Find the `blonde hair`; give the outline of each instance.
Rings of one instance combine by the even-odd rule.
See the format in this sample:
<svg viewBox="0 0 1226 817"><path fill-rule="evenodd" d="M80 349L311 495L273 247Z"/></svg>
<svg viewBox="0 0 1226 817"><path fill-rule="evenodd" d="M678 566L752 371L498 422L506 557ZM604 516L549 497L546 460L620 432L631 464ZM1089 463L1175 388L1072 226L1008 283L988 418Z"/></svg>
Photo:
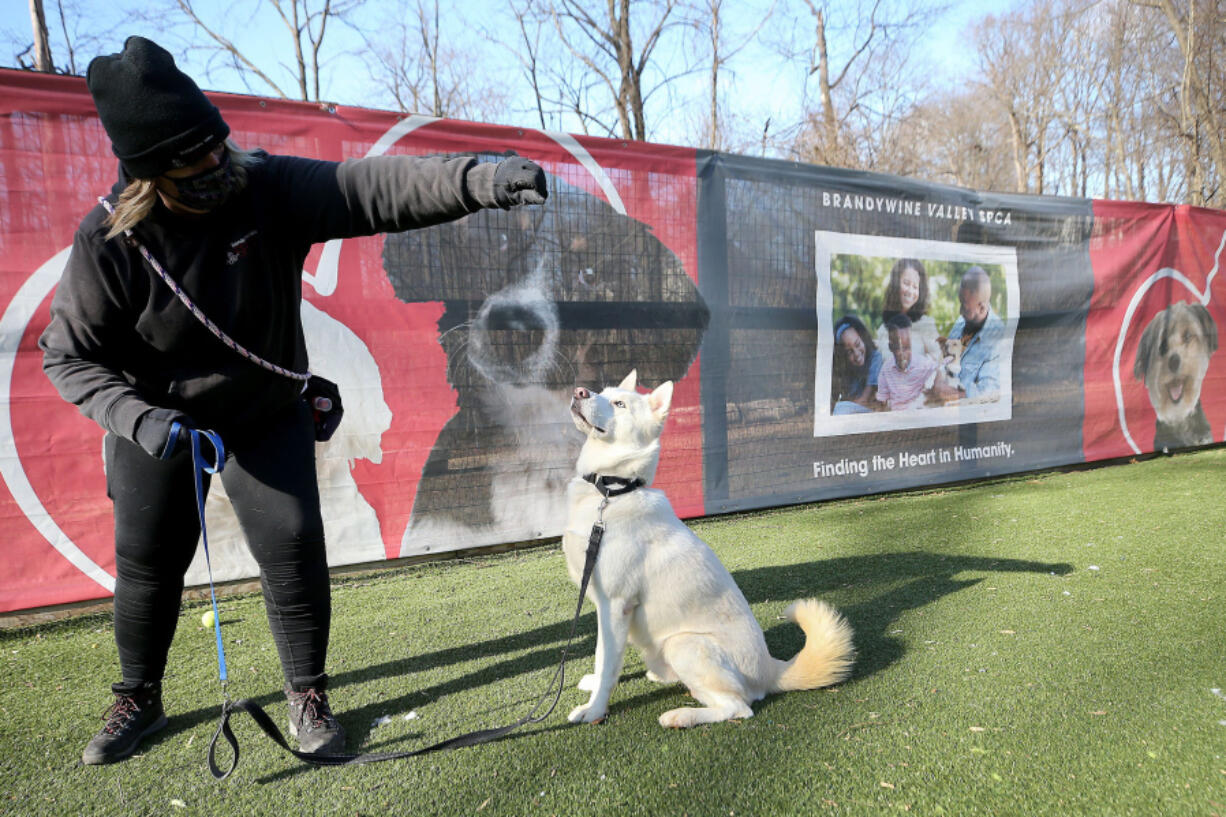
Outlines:
<svg viewBox="0 0 1226 817"><path fill-rule="evenodd" d="M109 214L104 222L109 228L105 238L108 240L129 230L146 218L159 199L155 179L133 179L120 194L113 213ZM225 143L234 172L241 184L245 185L249 168L261 162L263 157L255 151L241 149L232 141L227 139Z"/></svg>

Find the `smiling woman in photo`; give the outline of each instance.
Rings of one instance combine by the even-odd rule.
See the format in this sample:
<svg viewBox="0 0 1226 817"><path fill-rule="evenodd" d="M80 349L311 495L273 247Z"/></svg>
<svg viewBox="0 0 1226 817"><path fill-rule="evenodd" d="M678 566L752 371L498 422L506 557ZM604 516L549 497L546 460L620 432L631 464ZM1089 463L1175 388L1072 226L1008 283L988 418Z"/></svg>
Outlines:
<svg viewBox="0 0 1226 817"><path fill-rule="evenodd" d="M882 357L867 328L858 318L849 315L841 318L834 327L835 345L831 394L833 398L832 413L836 415L872 412L874 408L878 373L882 364Z"/></svg>
<svg viewBox="0 0 1226 817"><path fill-rule="evenodd" d="M913 355L925 354L934 361L940 361L942 356L936 323L928 311L930 299L929 279L923 263L916 258L901 258L893 266L890 273L882 313L882 320L875 337L876 346L883 350L883 354L889 356L886 323L898 314L905 314L911 323L911 342Z"/></svg>

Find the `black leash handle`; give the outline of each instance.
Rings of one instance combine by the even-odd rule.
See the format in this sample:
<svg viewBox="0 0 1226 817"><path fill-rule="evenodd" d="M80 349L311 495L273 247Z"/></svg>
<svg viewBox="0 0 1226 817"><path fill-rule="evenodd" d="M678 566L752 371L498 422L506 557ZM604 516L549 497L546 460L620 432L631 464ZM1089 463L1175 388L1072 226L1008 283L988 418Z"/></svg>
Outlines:
<svg viewBox="0 0 1226 817"><path fill-rule="evenodd" d="M263 732L284 750L305 763L317 766L334 766L380 762L411 757L439 751L456 749L493 741L524 725L544 721L557 706L565 686L565 664L575 635L587 587L593 573L604 531L603 521L597 520L590 533L577 604L566 643L562 650L559 665L545 692L524 717L513 723L499 727L466 733L416 750L386 753L339 754L306 753L292 748L272 719L257 702L247 698L232 702L228 699L223 703L220 722L209 744L208 757L210 771L215 779L223 780L230 776L237 766L240 754L239 743L230 726L231 716L236 712L245 712L252 717ZM218 738L224 736L231 747L232 755L229 767L223 770L216 761ZM556 681L557 690L548 709L538 716L534 714L553 690Z"/></svg>

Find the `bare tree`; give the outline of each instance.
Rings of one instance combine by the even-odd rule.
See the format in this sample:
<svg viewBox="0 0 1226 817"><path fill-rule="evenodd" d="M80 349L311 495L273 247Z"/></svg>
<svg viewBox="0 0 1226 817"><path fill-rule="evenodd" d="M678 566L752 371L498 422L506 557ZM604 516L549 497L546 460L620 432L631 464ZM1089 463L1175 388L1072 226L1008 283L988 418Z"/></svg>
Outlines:
<svg viewBox="0 0 1226 817"><path fill-rule="evenodd" d="M76 64L74 38L69 34L68 17L66 13L63 0L57 0L57 9L61 32L63 36L65 49L68 55L68 61L65 67L66 72L71 75L78 75L78 70Z"/></svg>
<svg viewBox="0 0 1226 817"><path fill-rule="evenodd" d="M985 18L974 29L979 81L965 90L944 92L921 100L904 122L912 140L895 140L896 147L874 163L874 168L915 175L983 189L1153 200L1196 199L1189 191L1216 166L1208 155L1195 149L1207 143L1188 138L1188 110L1182 102L1186 62L1169 27L1163 25L1158 8L1127 0L1047 0L1023 5L1007 16ZM883 127L887 145L892 129Z"/></svg>
<svg viewBox="0 0 1226 817"><path fill-rule="evenodd" d="M396 31L399 48L394 51L383 51L378 58L394 81L393 92L402 111L425 112L438 117L447 116L449 112L444 102L443 79L441 75L444 59L440 49L439 4L436 0L429 6L422 0L416 0L415 18L409 26L399 21L400 14L395 14L389 22L391 28Z"/></svg>
<svg viewBox="0 0 1226 817"><path fill-rule="evenodd" d="M904 135L900 139L892 133L885 135L884 143L893 145L895 172L942 183L959 185L982 190L1012 190L1014 175L1008 156L1006 128L1000 118L992 113L993 107L987 91L978 86L964 90L933 95L919 104L892 129Z"/></svg>
<svg viewBox="0 0 1226 817"><path fill-rule="evenodd" d="M1226 73L1223 63L1226 57L1226 11L1219 0L1133 0L1134 4L1157 10L1175 39L1182 62L1175 98L1177 102L1179 132L1185 144L1185 166L1188 199L1191 204L1215 206L1226 202L1221 176L1226 169L1226 135L1221 131L1226 125L1225 101Z"/></svg>
<svg viewBox="0 0 1226 817"><path fill-rule="evenodd" d="M366 52L370 58L368 65L372 80L386 91L395 107L402 112L434 112L439 106L426 103L428 79L424 60L420 59L422 35L417 29L397 16L396 20L389 20L377 27L377 35L366 35Z"/></svg>
<svg viewBox="0 0 1226 817"><path fill-rule="evenodd" d="M774 13L774 2L762 13L756 15L755 23L747 32L731 33L724 13L727 3L723 0L704 0L693 7L691 24L702 40L702 45L709 53L709 69L707 77L704 111L702 122L702 135L696 142L710 149L727 149L729 145L729 119L736 115L728 112L721 103L721 94L724 89L720 76L731 73L729 65L759 34Z"/></svg>
<svg viewBox="0 0 1226 817"><path fill-rule="evenodd" d="M33 34L34 70L42 72L50 72L54 71L45 14L42 0L30 0L29 5Z"/></svg>
<svg viewBox="0 0 1226 817"><path fill-rule="evenodd" d="M270 0L258 0L255 6L266 5L272 9L285 26L293 58L291 70L298 88L298 99L320 101L321 55L329 26L341 20L359 5L359 0ZM261 65L224 33L221 26L223 19L213 20L200 11L192 0L174 0L174 7L185 22L212 41L214 49L226 57L236 71L245 78L253 77L281 98L289 98L289 94L274 80L267 62Z"/></svg>
<svg viewBox="0 0 1226 817"><path fill-rule="evenodd" d="M914 39L923 32L943 9L902 0L862 0L853 4L838 4L824 0L803 0L804 11L785 22L791 35L777 47L786 59L805 68L804 116L798 126L782 131L781 138L790 139L793 154L804 160L851 167L867 167L882 153L873 136L909 111L923 81L908 70ZM816 104L810 103L809 88L816 85Z"/></svg>
<svg viewBox="0 0 1226 817"><path fill-rule="evenodd" d="M827 35L826 9L810 0L804 0L814 17L814 39L808 74L817 74L820 102L820 140L815 140L815 152L829 163L848 163L840 144L838 123L833 96L835 90L846 78L848 72L872 42L878 31L876 16L880 3L875 1L868 18L868 26L852 53L836 76L831 76L830 56Z"/></svg>
<svg viewBox="0 0 1226 817"><path fill-rule="evenodd" d="M412 16L406 19L399 7L391 7L365 37L364 57L372 80L400 111L424 113L434 116L493 121L505 119L509 104L505 89L493 84L496 78L481 69L489 62L475 49L484 42L476 37L459 45L448 45L458 40L451 32L468 28L466 22L453 8L449 17L443 17L438 0L416 0Z"/></svg>
<svg viewBox="0 0 1226 817"><path fill-rule="evenodd" d="M1085 87L1094 91L1090 113L1091 141L1088 150L1089 174L1101 196L1110 198L1170 200L1180 183L1181 167L1172 126L1162 111L1165 82L1161 78L1172 71L1173 54L1169 34L1153 23L1151 10L1116 0L1094 8L1088 17L1094 24L1078 32L1084 69L1080 75ZM1147 71L1136 71L1136 65L1146 65Z"/></svg>
<svg viewBox="0 0 1226 817"><path fill-rule="evenodd" d="M680 18L673 15L679 6L678 0L609 0L602 15L578 0L544 0L560 41L570 54L605 90L616 124L604 119L602 109L591 107L591 86L576 79L576 74L564 67L555 72L561 98L584 123L597 123L610 135L618 134L625 139L646 140L649 132L645 109L648 97L686 71L684 67L673 74L660 74L654 82L645 76L650 68L657 68L656 49L673 28L682 24Z"/></svg>
<svg viewBox="0 0 1226 817"><path fill-rule="evenodd" d="M319 54L332 14L332 0L323 0L323 7L313 12L307 0L269 0L290 33L294 50L300 94L303 100L312 99L319 100ZM308 82L314 95L308 96ZM343 13L343 9L338 8L337 13Z"/></svg>
<svg viewBox="0 0 1226 817"><path fill-rule="evenodd" d="M1067 134L1061 127L1060 86L1076 62L1071 53L1076 44L1071 34L1073 17L1082 10L1068 3L1046 4L1035 3L1018 11L999 17L988 17L975 27L974 40L978 49L978 72L1008 128L1015 177L1014 191L1043 194L1050 191L1047 178L1051 157Z"/></svg>
<svg viewBox="0 0 1226 817"><path fill-rule="evenodd" d="M77 52L97 53L114 44L118 17L108 9L101 9L85 0L56 0L54 8L50 10L42 0L30 0L31 20L35 36L15 58L16 64L25 69L77 75L83 71L76 61ZM53 53L65 55L66 59L58 64L53 59ZM46 18L49 11L53 19Z"/></svg>
<svg viewBox="0 0 1226 817"><path fill-rule="evenodd" d="M541 40L546 21L542 15L534 13L531 0L524 0L524 2L510 2L509 9L519 35L517 39L510 42L504 42L487 32L487 39L497 43L513 54L520 64L521 72L531 92L535 113L541 129L548 128L543 87L545 68L542 58Z"/></svg>

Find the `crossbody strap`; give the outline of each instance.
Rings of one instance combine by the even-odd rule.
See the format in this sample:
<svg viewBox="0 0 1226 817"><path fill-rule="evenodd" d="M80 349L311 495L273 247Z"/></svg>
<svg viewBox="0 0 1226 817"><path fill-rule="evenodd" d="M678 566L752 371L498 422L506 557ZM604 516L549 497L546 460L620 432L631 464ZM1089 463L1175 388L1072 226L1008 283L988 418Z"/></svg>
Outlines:
<svg viewBox="0 0 1226 817"><path fill-rule="evenodd" d="M311 376L310 372L295 372L268 361L247 349L230 337L210 319L203 312L165 270L144 244L138 240L130 229L125 229L124 234L133 243L149 265L167 285L177 297L202 324L216 337L235 352L252 362L268 370L285 377L305 383ZM103 197L99 197L98 201L109 214L114 215L114 207Z"/></svg>

